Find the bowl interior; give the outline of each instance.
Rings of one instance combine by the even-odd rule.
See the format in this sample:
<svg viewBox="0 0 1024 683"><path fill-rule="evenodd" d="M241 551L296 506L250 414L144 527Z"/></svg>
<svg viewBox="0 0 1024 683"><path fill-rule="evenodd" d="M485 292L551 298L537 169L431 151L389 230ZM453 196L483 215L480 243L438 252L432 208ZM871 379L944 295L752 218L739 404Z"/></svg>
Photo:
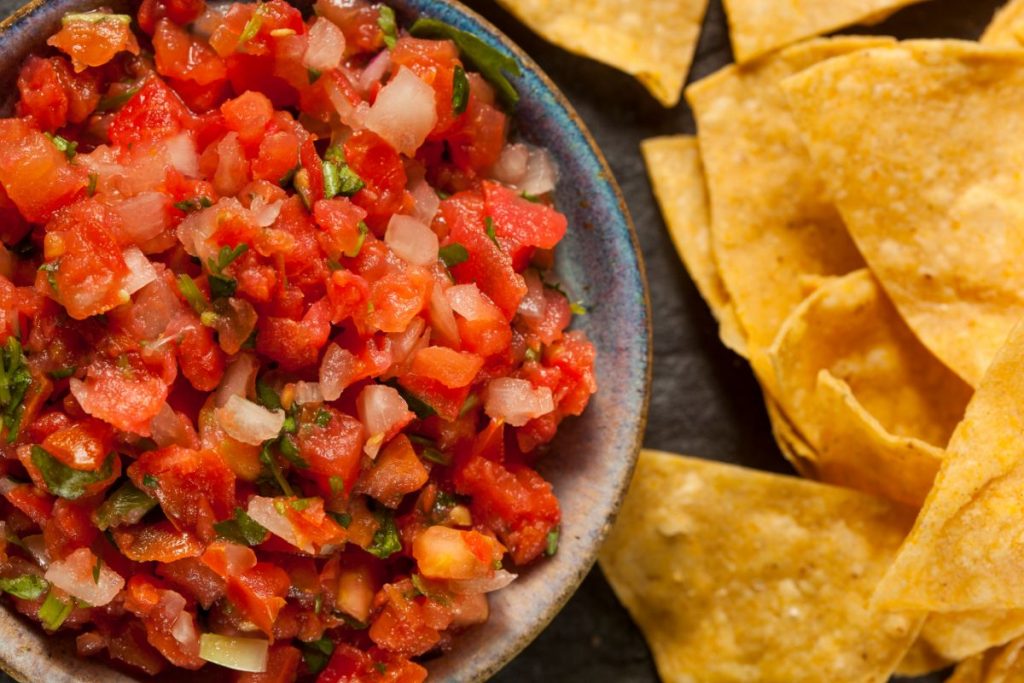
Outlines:
<svg viewBox="0 0 1024 683"><path fill-rule="evenodd" d="M452 651L427 663L433 681L479 681L491 676L529 643L557 613L589 571L627 486L644 431L649 387L651 340L648 296L639 247L626 208L608 166L572 108L535 63L485 20L458 3L439 0L388 0L406 22L419 15L437 18L479 37L494 48L515 55L523 69L523 75L512 79L522 98L515 115L518 137L548 149L558 162L560 174L556 192L557 207L569 217L570 230L557 251L556 272L571 296L584 302L589 314L577 318L574 328L585 330L597 348L596 376L599 387L583 417L568 419L538 468L553 485L562 506L563 520L558 554L552 560L538 562L509 587L490 596L492 614L488 622L461 635ZM97 662L77 659L71 640L44 637L42 631L4 609L0 611L0 666L23 681L128 683L134 679ZM0 25L0 92L15 93L14 83L20 63L28 53L41 47L65 13L102 6L127 7L126 0L37 0ZM192 682L206 677L188 674Z"/></svg>

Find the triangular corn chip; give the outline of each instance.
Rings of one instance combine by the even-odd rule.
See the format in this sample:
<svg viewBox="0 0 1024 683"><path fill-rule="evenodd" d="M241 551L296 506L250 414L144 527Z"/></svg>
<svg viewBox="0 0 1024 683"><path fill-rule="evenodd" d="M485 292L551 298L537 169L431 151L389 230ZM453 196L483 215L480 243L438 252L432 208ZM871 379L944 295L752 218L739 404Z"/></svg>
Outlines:
<svg viewBox="0 0 1024 683"><path fill-rule="evenodd" d="M1016 47L1024 45L1024 0L1011 0L998 11L980 39L983 44L997 46Z"/></svg>
<svg viewBox="0 0 1024 683"><path fill-rule="evenodd" d="M1012 642L1003 647L972 657L960 663L946 683L1024 683L1024 638Z"/></svg>
<svg viewBox="0 0 1024 683"><path fill-rule="evenodd" d="M884 682L904 655L919 629L920 617L874 611L868 604L873 587L888 565L913 518L913 511L876 497L795 478L776 475L647 450L641 454L631 489L599 560L616 593L643 630L652 649L663 682L727 683Z"/></svg>
<svg viewBox="0 0 1024 683"><path fill-rule="evenodd" d="M634 76L665 106L674 106L680 100L682 88L689 70L708 0L654 0L638 3L627 0L498 0L502 5L545 39L569 51L600 61Z"/></svg>
<svg viewBox="0 0 1024 683"><path fill-rule="evenodd" d="M704 174L696 139L692 136L681 135L644 140L642 150L655 195L677 251L702 296L719 323L721 337L726 346L745 356L745 340L727 292L718 273L711 246L710 218Z"/></svg>
<svg viewBox="0 0 1024 683"><path fill-rule="evenodd" d="M964 41L917 41L855 53L820 64L786 81L785 88L802 133L860 251L910 327L933 353L975 387L1011 328L1024 314L1024 175L1024 51L985 47Z"/></svg>
<svg viewBox="0 0 1024 683"><path fill-rule="evenodd" d="M898 9L921 0L723 0L728 20L733 50L737 63L744 63L770 52L805 39L826 34L847 26L876 23Z"/></svg>

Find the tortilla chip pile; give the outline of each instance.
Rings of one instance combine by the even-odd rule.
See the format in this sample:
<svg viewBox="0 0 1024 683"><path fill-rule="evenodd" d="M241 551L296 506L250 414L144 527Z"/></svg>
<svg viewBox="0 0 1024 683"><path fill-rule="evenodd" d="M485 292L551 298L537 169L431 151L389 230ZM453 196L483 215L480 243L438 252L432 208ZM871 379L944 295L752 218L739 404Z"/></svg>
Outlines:
<svg viewBox="0 0 1024 683"><path fill-rule="evenodd" d="M526 0L497 0L500 4L548 41L568 50L610 65L635 77L666 107L677 105L695 50L709 0ZM744 64L768 53L806 38L857 24L868 24L882 20L898 9L922 0L724 0L736 62Z"/></svg>
<svg viewBox="0 0 1024 683"><path fill-rule="evenodd" d="M688 88L698 135L647 140L642 147L657 198L681 257L718 322L723 342L748 361L760 384L780 449L807 480L645 451L621 515L600 560L617 594L645 633L664 681L887 681L894 674L917 675L954 665L956 683L1024 682L1024 0L1014 0L994 18L982 41L898 41L888 38L815 38L730 66ZM885 11L901 3L804 3L829 11L800 10L801 2L784 3L822 28L842 14L833 5ZM772 3L727 0L735 45L748 41L745 54L760 54L735 15L742 7L768 8ZM804 36L805 21L786 21L787 37L753 32L766 45L777 46Z"/></svg>

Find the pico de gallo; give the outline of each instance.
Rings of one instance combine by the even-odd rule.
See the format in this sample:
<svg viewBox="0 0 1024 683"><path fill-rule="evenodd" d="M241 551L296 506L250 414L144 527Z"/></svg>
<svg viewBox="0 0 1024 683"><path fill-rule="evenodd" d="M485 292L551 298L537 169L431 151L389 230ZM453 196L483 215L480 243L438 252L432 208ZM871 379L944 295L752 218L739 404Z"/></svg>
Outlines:
<svg viewBox="0 0 1024 683"><path fill-rule="evenodd" d="M16 609L50 631L74 634L78 651L145 674L219 666L243 683L423 681L422 657L450 648L454 634L489 617L486 594L510 584L522 567L557 550L561 510L550 486L534 468L564 417L581 414L594 390L594 349L583 333L566 329L578 308L551 274L552 251L567 230L567 219L552 206L557 170L546 151L509 138L516 63L472 36L427 18L404 28L390 7L361 0L318 0L309 18L282 0L212 7L201 0L142 0L134 17L104 10L66 15L46 49L23 62L13 117L0 120L0 587Z"/></svg>

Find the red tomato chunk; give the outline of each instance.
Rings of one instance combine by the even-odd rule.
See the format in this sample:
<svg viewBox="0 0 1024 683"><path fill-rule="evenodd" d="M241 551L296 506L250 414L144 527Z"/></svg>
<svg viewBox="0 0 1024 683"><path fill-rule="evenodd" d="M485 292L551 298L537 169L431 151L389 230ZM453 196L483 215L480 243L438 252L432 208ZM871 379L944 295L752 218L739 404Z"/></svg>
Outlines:
<svg viewBox="0 0 1024 683"><path fill-rule="evenodd" d="M555 491L533 468L564 418L582 413L595 389L593 347L582 332L568 330L575 308L547 267L569 224L553 203L556 169L545 151L508 139L510 108L495 96L500 90L465 65L454 41L416 38L390 22L390 9L363 0L319 1L310 20L282 0L217 7L200 0L142 0L134 17L102 10L65 16L45 55L26 58L18 77L15 116L0 120L0 432L0 509L8 542L0 549L0 568L15 608L50 631L72 631L82 656L106 657L146 674L221 666L235 683L420 683L428 674L417 658L452 648L454 634L488 619L487 593L505 587L525 565L556 552L561 515Z"/></svg>

